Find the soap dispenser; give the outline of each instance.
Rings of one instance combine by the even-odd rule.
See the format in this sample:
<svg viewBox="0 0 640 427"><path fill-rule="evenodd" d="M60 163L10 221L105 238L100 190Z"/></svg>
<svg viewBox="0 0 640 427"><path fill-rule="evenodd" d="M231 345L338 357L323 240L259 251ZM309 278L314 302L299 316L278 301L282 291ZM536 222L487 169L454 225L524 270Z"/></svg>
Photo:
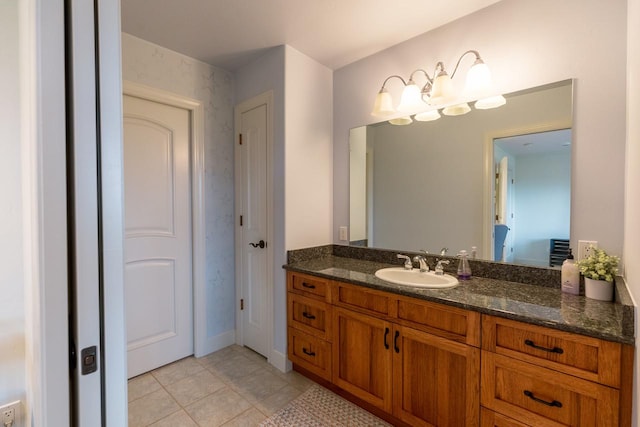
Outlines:
<svg viewBox="0 0 640 427"><path fill-rule="evenodd" d="M561 269L561 291L567 293L577 295L579 294L579 282L580 276L579 269L574 259L571 248L570 247L567 257L563 263Z"/></svg>
<svg viewBox="0 0 640 427"><path fill-rule="evenodd" d="M467 253L466 250L461 250L458 255L460 259L459 262L457 272L458 278L461 280L467 280L471 278L471 271L467 257Z"/></svg>

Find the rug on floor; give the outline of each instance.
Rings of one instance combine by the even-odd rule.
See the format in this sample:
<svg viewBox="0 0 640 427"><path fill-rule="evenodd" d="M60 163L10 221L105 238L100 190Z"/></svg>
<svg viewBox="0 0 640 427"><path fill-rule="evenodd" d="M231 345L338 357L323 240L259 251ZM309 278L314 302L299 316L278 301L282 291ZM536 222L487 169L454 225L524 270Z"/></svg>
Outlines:
<svg viewBox="0 0 640 427"><path fill-rule="evenodd" d="M324 426L347 427L370 426L391 427L391 425L354 404L348 401L319 385L314 385L297 398L260 424L260 427L299 427L303 426L307 427Z"/></svg>

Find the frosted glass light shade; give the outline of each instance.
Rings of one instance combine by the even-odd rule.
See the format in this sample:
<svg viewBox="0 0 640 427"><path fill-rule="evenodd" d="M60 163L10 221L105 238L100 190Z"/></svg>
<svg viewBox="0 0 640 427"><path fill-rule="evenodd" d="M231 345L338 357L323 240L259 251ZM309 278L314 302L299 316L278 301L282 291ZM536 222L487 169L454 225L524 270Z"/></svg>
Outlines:
<svg viewBox="0 0 640 427"><path fill-rule="evenodd" d="M439 110L430 110L432 111L428 111L420 113L415 115L414 118L417 121L431 121L439 119L441 116L438 111Z"/></svg>
<svg viewBox="0 0 640 427"><path fill-rule="evenodd" d="M393 108L393 104L391 94L383 87L377 95L375 101L373 110L370 115L377 116L387 116L395 113L395 109Z"/></svg>
<svg viewBox="0 0 640 427"><path fill-rule="evenodd" d="M431 95L428 101L429 105L439 105L447 103L452 101L455 97L453 86L451 79L447 73L443 71L435 78L431 92Z"/></svg>
<svg viewBox="0 0 640 427"><path fill-rule="evenodd" d="M398 107L398 111L408 113L412 113L421 109L426 106L422 100L422 96L420 88L411 80L410 80L405 87L402 93L400 103Z"/></svg>
<svg viewBox="0 0 640 427"><path fill-rule="evenodd" d="M488 95L492 87L492 82L490 70L486 64L479 59L471 68L468 72L467 75L465 87L465 96L472 98L477 98Z"/></svg>
<svg viewBox="0 0 640 427"><path fill-rule="evenodd" d="M388 122L393 125L408 125L412 123L414 121L409 117L399 117L401 118L397 118L389 120Z"/></svg>
<svg viewBox="0 0 640 427"><path fill-rule="evenodd" d="M442 110L443 114L449 116L454 116L463 115L469 112L471 109L467 103L462 103L464 104L459 104L447 107Z"/></svg>
<svg viewBox="0 0 640 427"><path fill-rule="evenodd" d="M506 100L503 95L494 96L478 100L474 105L476 109L487 109L496 108L505 104L506 104Z"/></svg>

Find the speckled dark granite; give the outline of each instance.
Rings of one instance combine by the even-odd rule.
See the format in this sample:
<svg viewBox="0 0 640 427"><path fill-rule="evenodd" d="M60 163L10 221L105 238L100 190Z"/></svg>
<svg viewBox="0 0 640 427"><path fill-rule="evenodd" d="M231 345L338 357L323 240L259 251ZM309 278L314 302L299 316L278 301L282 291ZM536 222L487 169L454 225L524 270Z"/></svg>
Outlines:
<svg viewBox="0 0 640 427"><path fill-rule="evenodd" d="M516 266L501 265L501 267L513 267L515 271L512 275L508 271L502 272L512 280L478 277L478 270L483 272L481 264L498 264L476 260L471 266L474 275L471 280L461 282L458 286L447 289L423 289L389 283L381 280L374 276L375 271L381 268L401 265L395 256L396 252L330 245L321 247L289 252L287 270L300 272L441 303L489 314L626 344L634 344L634 307L622 278L616 279L616 303L604 302L562 293L559 288L559 275L545 274L545 269L537 269L545 279L534 280L535 284L518 282L521 277L532 278L531 266L521 270ZM455 274L457 264L447 268L447 272Z"/></svg>

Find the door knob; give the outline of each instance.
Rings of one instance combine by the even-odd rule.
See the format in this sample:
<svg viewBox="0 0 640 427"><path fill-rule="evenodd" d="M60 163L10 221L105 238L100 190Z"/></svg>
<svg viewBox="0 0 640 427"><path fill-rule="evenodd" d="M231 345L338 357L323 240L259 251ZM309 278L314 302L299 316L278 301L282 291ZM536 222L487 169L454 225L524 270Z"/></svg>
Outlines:
<svg viewBox="0 0 640 427"><path fill-rule="evenodd" d="M248 244L255 248L257 248L258 247L262 249L266 247L266 244L264 240L261 240L257 243L250 243Z"/></svg>

